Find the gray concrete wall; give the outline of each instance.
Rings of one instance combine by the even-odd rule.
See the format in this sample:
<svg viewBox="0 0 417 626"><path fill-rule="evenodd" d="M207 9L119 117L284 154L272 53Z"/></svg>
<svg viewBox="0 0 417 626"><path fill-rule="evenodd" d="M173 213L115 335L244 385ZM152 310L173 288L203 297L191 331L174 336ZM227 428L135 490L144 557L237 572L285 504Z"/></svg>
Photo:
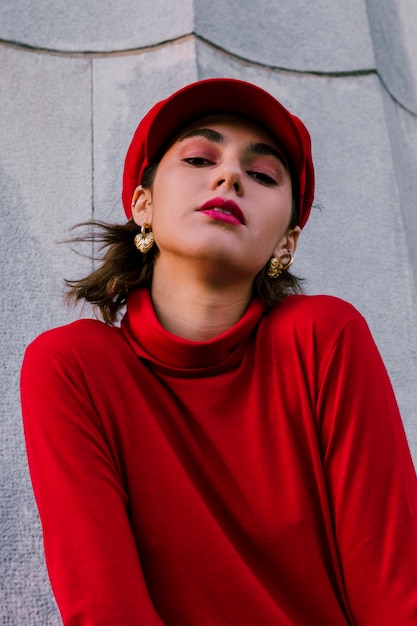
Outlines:
<svg viewBox="0 0 417 626"><path fill-rule="evenodd" d="M414 457L417 461L416 375L417 371L417 210L417 4L412 0L259 0L255 3L238 0L129 0L111 1L17 0L0 5L0 91L1 259L1 355L2 403L0 425L0 494L1 520L0 623L22 626L54 626L61 623L49 589L43 558L40 528L29 482L22 435L18 391L18 377L24 346L42 330L74 319L79 313L62 305L62 279L87 273L91 263L57 242L66 236L70 225L93 216L110 221L124 219L120 199L120 180L124 155L133 130L151 104L190 81L211 76L239 77L268 89L305 120L312 133L318 183L315 210L303 234L296 260L296 272L306 277L307 291L336 294L354 303L366 316L392 378Z"/></svg>

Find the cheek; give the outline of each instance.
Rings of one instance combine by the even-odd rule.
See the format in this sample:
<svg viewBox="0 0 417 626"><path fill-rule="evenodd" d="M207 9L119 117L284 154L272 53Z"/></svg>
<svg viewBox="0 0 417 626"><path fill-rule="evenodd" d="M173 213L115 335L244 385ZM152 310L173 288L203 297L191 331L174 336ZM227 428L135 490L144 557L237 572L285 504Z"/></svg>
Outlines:
<svg viewBox="0 0 417 626"><path fill-rule="evenodd" d="M178 169L163 167L162 162L157 170L152 189L152 202L154 210L162 213L173 210L178 206L184 203L187 193L187 187L183 177Z"/></svg>
<svg viewBox="0 0 417 626"><path fill-rule="evenodd" d="M292 198L290 194L285 200L280 202L277 207L277 203L271 203L269 207L268 215L263 218L260 223L257 238L265 244L263 248L266 254L272 253L275 248L280 242L287 232L290 227L292 216Z"/></svg>
<svg viewBox="0 0 417 626"><path fill-rule="evenodd" d="M169 221L169 207L167 207L167 210L163 210L161 207L166 207L166 203L162 204L158 202L154 202L152 209L152 228L154 232L155 236L165 228Z"/></svg>
<svg viewBox="0 0 417 626"><path fill-rule="evenodd" d="M268 204L268 209L269 220L272 228L282 230L283 227L285 230L290 226L293 210L293 200L291 190L283 190L277 197L273 198Z"/></svg>

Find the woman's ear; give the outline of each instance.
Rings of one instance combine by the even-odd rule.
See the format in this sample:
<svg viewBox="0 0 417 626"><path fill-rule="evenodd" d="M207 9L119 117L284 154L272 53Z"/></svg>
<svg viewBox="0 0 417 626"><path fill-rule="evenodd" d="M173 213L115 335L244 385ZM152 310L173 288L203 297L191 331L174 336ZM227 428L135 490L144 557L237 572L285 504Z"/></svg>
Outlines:
<svg viewBox="0 0 417 626"><path fill-rule="evenodd" d="M131 206L132 212L132 220L139 226L145 223L152 225L152 201L151 190L147 188L143 188L142 186L137 186L133 194Z"/></svg>
<svg viewBox="0 0 417 626"><path fill-rule="evenodd" d="M295 227L287 230L287 231L276 247L274 251L274 255L278 258L284 254L289 253L294 254L296 250L299 236L301 234L301 230L299 226Z"/></svg>

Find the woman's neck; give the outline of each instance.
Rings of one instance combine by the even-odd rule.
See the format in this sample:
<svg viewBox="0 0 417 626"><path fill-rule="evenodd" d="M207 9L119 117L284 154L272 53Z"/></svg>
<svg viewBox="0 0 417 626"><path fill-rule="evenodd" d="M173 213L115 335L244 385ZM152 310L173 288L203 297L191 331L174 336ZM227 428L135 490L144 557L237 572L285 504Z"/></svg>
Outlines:
<svg viewBox="0 0 417 626"><path fill-rule="evenodd" d="M251 287L246 282L242 285L234 283L229 286L223 284L219 286L200 280L187 278L180 272L176 272L175 277L171 275L168 281L159 272L155 270L152 283L151 294L156 314L163 327L170 332L180 337L194 341L204 341L214 338L229 329L241 318L247 307L251 296Z"/></svg>

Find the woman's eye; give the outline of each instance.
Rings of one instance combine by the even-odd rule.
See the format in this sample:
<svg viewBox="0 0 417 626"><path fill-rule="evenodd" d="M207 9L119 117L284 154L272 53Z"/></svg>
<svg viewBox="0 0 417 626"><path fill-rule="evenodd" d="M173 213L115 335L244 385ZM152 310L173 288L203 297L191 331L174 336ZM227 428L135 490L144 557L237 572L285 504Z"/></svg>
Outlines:
<svg viewBox="0 0 417 626"><path fill-rule="evenodd" d="M253 171L249 171L248 174L253 178L262 184L269 186L273 186L278 184L276 180L267 174L263 172Z"/></svg>
<svg viewBox="0 0 417 626"><path fill-rule="evenodd" d="M203 157L198 156L194 157L188 157L182 160L184 162L197 167L208 165L210 165L213 163L208 159Z"/></svg>

